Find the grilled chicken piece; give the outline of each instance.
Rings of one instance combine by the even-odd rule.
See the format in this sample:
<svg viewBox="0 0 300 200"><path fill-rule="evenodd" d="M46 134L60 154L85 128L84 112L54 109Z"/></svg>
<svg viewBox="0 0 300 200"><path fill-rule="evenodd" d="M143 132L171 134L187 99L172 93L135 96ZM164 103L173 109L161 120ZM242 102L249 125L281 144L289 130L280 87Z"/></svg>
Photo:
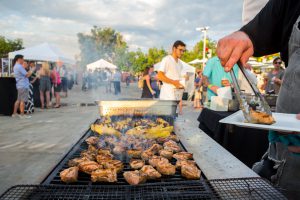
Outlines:
<svg viewBox="0 0 300 200"><path fill-rule="evenodd" d="M141 155L142 151L141 150L133 149L129 149L131 150L127 150L127 155L132 158L141 158Z"/></svg>
<svg viewBox="0 0 300 200"><path fill-rule="evenodd" d="M113 153L118 155L124 153L126 151L124 147L120 145L116 145L113 149Z"/></svg>
<svg viewBox="0 0 300 200"><path fill-rule="evenodd" d="M112 160L113 159L113 155L111 154L98 154L96 157L97 162L100 163L107 160Z"/></svg>
<svg viewBox="0 0 300 200"><path fill-rule="evenodd" d="M176 153L180 152L181 150L181 149L175 141L170 140L166 142L163 144L165 150L171 150Z"/></svg>
<svg viewBox="0 0 300 200"><path fill-rule="evenodd" d="M83 161L85 162L81 162L79 165L79 170L85 173L90 174L94 171L98 169L104 168L101 165L94 161Z"/></svg>
<svg viewBox="0 0 300 200"><path fill-rule="evenodd" d="M152 156L149 160L149 164L154 167L158 167L157 166L159 162L169 163L168 159L165 158L160 156Z"/></svg>
<svg viewBox="0 0 300 200"><path fill-rule="evenodd" d="M196 165L195 161L191 160L177 160L176 163L176 168L179 169L184 165Z"/></svg>
<svg viewBox="0 0 300 200"><path fill-rule="evenodd" d="M171 159L173 158L173 151L171 150L166 150L164 149L159 151L160 156L161 156L170 160Z"/></svg>
<svg viewBox="0 0 300 200"><path fill-rule="evenodd" d="M174 175L176 171L176 167L168 162L169 163L167 163L163 161L159 162L158 161L157 168L156 166L157 171L164 175Z"/></svg>
<svg viewBox="0 0 300 200"><path fill-rule="evenodd" d="M197 167L196 165L192 164L186 164L181 166L181 172L182 176L188 179L200 179L200 176L201 172Z"/></svg>
<svg viewBox="0 0 300 200"><path fill-rule="evenodd" d="M98 151L96 147L92 145L88 145L88 152L92 154L97 154L97 150Z"/></svg>
<svg viewBox="0 0 300 200"><path fill-rule="evenodd" d="M147 150L143 152L142 152L141 156L142 160L147 161L153 156L154 156L154 153L151 151Z"/></svg>
<svg viewBox="0 0 300 200"><path fill-rule="evenodd" d="M93 161L97 160L96 159L96 155L86 150L85 150L81 152L80 155L81 157L85 157L90 160Z"/></svg>
<svg viewBox="0 0 300 200"><path fill-rule="evenodd" d="M68 161L68 165L69 167L73 167L78 166L81 162L88 161L89 161L89 159L85 157L81 157L79 158L75 158L71 160Z"/></svg>
<svg viewBox="0 0 300 200"><path fill-rule="evenodd" d="M92 172L91 174L91 178L92 182L117 182L117 174L116 169L112 168L110 169L98 169Z"/></svg>
<svg viewBox="0 0 300 200"><path fill-rule="evenodd" d="M98 152L98 154L111 154L111 153L110 149L99 149Z"/></svg>
<svg viewBox="0 0 300 200"><path fill-rule="evenodd" d="M178 137L174 134L172 134L168 137L166 138L168 139L176 142L180 142L179 141Z"/></svg>
<svg viewBox="0 0 300 200"><path fill-rule="evenodd" d="M136 170L134 171L127 171L123 173L123 175L126 181L131 185L136 185L146 182L147 178L147 175L140 171Z"/></svg>
<svg viewBox="0 0 300 200"><path fill-rule="evenodd" d="M61 172L60 173L60 177L63 182L68 183L77 182L78 174L78 172L79 168L77 167L71 167L69 168L68 168L64 170Z"/></svg>
<svg viewBox="0 0 300 200"><path fill-rule="evenodd" d="M164 148L160 145L158 144L153 144L148 150L152 151L155 155L156 154L161 150Z"/></svg>
<svg viewBox="0 0 300 200"><path fill-rule="evenodd" d="M178 160L188 160L193 159L193 154L188 152L180 152L175 154L174 153L173 158L174 158Z"/></svg>
<svg viewBox="0 0 300 200"><path fill-rule="evenodd" d="M130 163L130 167L133 169L138 169L142 168L145 164L145 161L137 159L131 159L129 165Z"/></svg>
<svg viewBox="0 0 300 200"><path fill-rule="evenodd" d="M144 165L140 171L147 175L147 179L156 179L161 178L161 174L150 165L145 165L145 167Z"/></svg>
<svg viewBox="0 0 300 200"><path fill-rule="evenodd" d="M92 136L90 137L85 140L87 144L91 145L95 145L99 142L99 138L94 136Z"/></svg>
<svg viewBox="0 0 300 200"><path fill-rule="evenodd" d="M112 169L112 168L116 169L116 172L119 173L123 170L124 166L122 162L119 160L108 160L104 162L103 161L103 165L105 169Z"/></svg>

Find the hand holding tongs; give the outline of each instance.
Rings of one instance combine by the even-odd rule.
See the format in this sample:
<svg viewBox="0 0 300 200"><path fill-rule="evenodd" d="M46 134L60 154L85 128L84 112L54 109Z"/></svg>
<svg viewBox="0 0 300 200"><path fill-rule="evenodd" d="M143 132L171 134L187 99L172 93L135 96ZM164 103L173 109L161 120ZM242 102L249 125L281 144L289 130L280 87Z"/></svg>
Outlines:
<svg viewBox="0 0 300 200"><path fill-rule="evenodd" d="M251 121L250 111L250 107L247 101L246 102L246 97L242 94L237 80L233 70L233 68L230 72L230 73L233 83L234 90L237 97L238 101L240 105L240 108L243 112L243 114L246 120L249 122ZM260 111L267 113L267 114L272 116L272 113L270 108L268 104L263 96L260 92L257 87L251 80L248 76L244 68L239 61L237 64L247 81L250 85L256 97L258 97L259 101Z"/></svg>

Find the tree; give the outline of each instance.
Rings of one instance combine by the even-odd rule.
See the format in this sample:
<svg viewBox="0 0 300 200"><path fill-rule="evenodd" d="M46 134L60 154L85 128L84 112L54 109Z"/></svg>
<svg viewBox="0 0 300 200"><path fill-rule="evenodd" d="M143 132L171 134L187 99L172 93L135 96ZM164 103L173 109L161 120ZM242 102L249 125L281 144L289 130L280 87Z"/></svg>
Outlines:
<svg viewBox="0 0 300 200"><path fill-rule="evenodd" d="M16 51L24 48L22 39L17 38L19 39L11 40L7 39L3 36L0 36L0 58L7 57L9 52Z"/></svg>
<svg viewBox="0 0 300 200"><path fill-rule="evenodd" d="M80 50L81 64L84 68L88 64L97 60L101 58L105 59L111 62L113 62L117 60L120 61L120 57L123 57L125 52L127 51L127 44L123 39L122 35L111 28L102 28L95 26L91 30L90 34L85 34L81 33L77 33Z"/></svg>

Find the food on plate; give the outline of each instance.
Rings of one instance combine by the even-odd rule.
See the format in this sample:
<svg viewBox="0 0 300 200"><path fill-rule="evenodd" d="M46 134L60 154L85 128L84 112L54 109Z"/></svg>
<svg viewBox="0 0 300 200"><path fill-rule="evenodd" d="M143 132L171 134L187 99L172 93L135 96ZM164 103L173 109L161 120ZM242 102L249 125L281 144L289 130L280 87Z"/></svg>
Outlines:
<svg viewBox="0 0 300 200"><path fill-rule="evenodd" d="M141 150L133 149L129 149L131 150L127 150L127 155L132 158L141 158L141 155L142 151Z"/></svg>
<svg viewBox="0 0 300 200"><path fill-rule="evenodd" d="M139 185L137 184L145 183L147 179L147 175L142 172L138 170L134 170L136 171L127 171L123 173L123 175L126 181L131 185Z"/></svg>
<svg viewBox="0 0 300 200"><path fill-rule="evenodd" d="M66 169L61 172L60 173L60 177L63 182L68 183L72 183L77 181L78 177L78 172L79 168L77 167L71 167Z"/></svg>
<svg viewBox="0 0 300 200"><path fill-rule="evenodd" d="M94 136L92 136L90 137L85 140L87 144L91 145L95 145L99 142L99 138Z"/></svg>
<svg viewBox="0 0 300 200"><path fill-rule="evenodd" d="M146 151L142 152L141 156L142 160L147 161L153 156L154 156L154 153L153 152L149 150L144 150Z"/></svg>
<svg viewBox="0 0 300 200"><path fill-rule="evenodd" d="M196 165L196 164L194 160L177 160L176 163L176 168L178 169L182 169L180 168L184 165Z"/></svg>
<svg viewBox="0 0 300 200"><path fill-rule="evenodd" d="M180 152L175 154L174 153L173 158L174 158L178 160L189 160L193 159L193 154L188 152Z"/></svg>
<svg viewBox="0 0 300 200"><path fill-rule="evenodd" d="M101 165L94 161L83 161L85 162L81 162L78 167L79 167L79 170L85 173L90 174L94 171L98 169L104 168Z"/></svg>
<svg viewBox="0 0 300 200"><path fill-rule="evenodd" d="M160 161L162 162L158 162L157 165L157 167L156 168L158 172L164 175L174 175L176 171L176 167L170 163L168 162Z"/></svg>
<svg viewBox="0 0 300 200"><path fill-rule="evenodd" d="M110 135L114 136L119 137L121 136L121 132L120 132L112 127L107 126L109 125L103 124L105 125L101 124L92 124L91 126L91 130L99 134L100 135Z"/></svg>
<svg viewBox="0 0 300 200"><path fill-rule="evenodd" d="M251 110L250 111L250 115L251 119L250 123L261 124L265 124L270 125L274 123L275 123L275 122L274 118L270 115L264 112L257 111Z"/></svg>
<svg viewBox="0 0 300 200"><path fill-rule="evenodd" d="M159 155L170 160L171 159L173 158L173 152L174 151L170 150L163 149L159 151Z"/></svg>
<svg viewBox="0 0 300 200"><path fill-rule="evenodd" d="M75 158L71 160L68 161L68 165L69 167L73 167L78 166L81 162L88 161L89 161L89 159L85 157L81 157L79 158Z"/></svg>
<svg viewBox="0 0 300 200"><path fill-rule="evenodd" d="M147 179L156 179L161 178L161 174L150 165L145 165L145 167L144 165L140 171L147 175Z"/></svg>
<svg viewBox="0 0 300 200"><path fill-rule="evenodd" d="M103 163L103 167L106 169L112 169L112 168L116 169L116 172L119 173L123 170L124 166L124 164L119 160L108 160L104 162Z"/></svg>
<svg viewBox="0 0 300 200"><path fill-rule="evenodd" d="M163 144L165 150L171 150L176 153L180 152L181 150L181 149L175 141L171 140L168 141Z"/></svg>
<svg viewBox="0 0 300 200"><path fill-rule="evenodd" d="M138 169L142 168L145 164L145 161L138 159L131 159L129 165L130 163L130 167L133 169Z"/></svg>
<svg viewBox="0 0 300 200"><path fill-rule="evenodd" d="M197 167L196 165L192 164L186 164L181 166L181 175L186 178L189 179L200 179L200 176L201 172Z"/></svg>
<svg viewBox="0 0 300 200"><path fill-rule="evenodd" d="M155 155L151 157L148 162L149 162L150 165L154 167L157 167L159 162L169 163L169 160L165 158L160 156L155 156Z"/></svg>
<svg viewBox="0 0 300 200"><path fill-rule="evenodd" d="M92 172L91 174L91 178L92 182L117 182L117 173L116 169L112 168L108 169L98 169Z"/></svg>

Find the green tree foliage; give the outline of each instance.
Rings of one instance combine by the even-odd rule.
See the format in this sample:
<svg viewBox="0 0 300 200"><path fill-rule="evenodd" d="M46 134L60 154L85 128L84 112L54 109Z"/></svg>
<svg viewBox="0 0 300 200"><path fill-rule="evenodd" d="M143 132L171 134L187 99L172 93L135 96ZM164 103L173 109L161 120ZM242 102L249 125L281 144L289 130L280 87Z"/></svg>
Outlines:
<svg viewBox="0 0 300 200"><path fill-rule="evenodd" d="M12 40L7 39L3 36L0 36L0 58L7 57L9 52L16 51L24 48L22 39L18 39Z"/></svg>

